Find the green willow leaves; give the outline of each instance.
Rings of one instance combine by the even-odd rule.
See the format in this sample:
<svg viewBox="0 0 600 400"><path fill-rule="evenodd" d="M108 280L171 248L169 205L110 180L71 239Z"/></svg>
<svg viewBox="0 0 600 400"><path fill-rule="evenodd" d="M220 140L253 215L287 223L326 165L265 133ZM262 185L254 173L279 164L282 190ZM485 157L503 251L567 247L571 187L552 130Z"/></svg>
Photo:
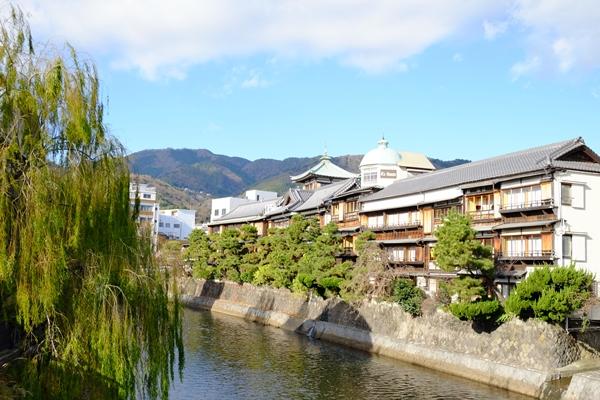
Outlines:
<svg viewBox="0 0 600 400"><path fill-rule="evenodd" d="M182 362L180 308L176 301L169 301L168 294L172 280L158 269L148 235L139 232L135 220L136 212L129 205L129 172L121 145L106 132L98 77L93 65L79 60L71 48L69 56L55 55L51 57L36 54L28 26L19 10L13 10L12 15L0 25L0 182L0 319L20 337L19 344L39 364L60 362L74 369L96 374L115 385L119 397L132 398L141 393L153 398L167 396L176 357Z"/></svg>

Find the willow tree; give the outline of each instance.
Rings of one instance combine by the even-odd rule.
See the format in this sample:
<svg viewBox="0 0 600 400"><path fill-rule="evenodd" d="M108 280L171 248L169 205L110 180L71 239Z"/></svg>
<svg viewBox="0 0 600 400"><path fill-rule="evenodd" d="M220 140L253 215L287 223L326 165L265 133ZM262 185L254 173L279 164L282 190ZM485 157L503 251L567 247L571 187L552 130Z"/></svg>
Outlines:
<svg viewBox="0 0 600 400"><path fill-rule="evenodd" d="M116 386L119 397L132 398L141 392L152 398L167 396L176 357L182 358L181 341L181 319L178 304L168 300L170 279L160 272L154 259L148 235L141 234L135 222L137 210L129 205L129 173L122 146L107 132L97 73L93 65L79 60L74 50L70 48L68 54L37 55L28 26L20 11L12 10L11 16L0 23L0 224L0 319L19 333L18 345L40 366L57 363L98 376Z"/></svg>

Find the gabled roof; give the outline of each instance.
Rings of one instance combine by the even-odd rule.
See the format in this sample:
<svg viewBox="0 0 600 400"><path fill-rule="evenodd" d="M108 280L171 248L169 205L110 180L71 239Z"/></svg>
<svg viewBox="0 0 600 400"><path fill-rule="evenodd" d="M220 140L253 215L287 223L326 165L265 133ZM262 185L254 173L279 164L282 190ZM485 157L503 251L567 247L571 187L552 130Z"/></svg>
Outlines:
<svg viewBox="0 0 600 400"><path fill-rule="evenodd" d="M420 153L402 151L398 154L400 154L400 160L398 164L399 166L407 168L411 168L427 170L436 170L435 166L431 162L424 154Z"/></svg>
<svg viewBox="0 0 600 400"><path fill-rule="evenodd" d="M366 202L418 193L481 181L503 178L528 173L540 171L553 167L566 168L567 166L591 169L595 171L593 166L600 158L587 147L581 138L541 146L486 159L399 180L380 191L361 200ZM559 158L573 153L576 149L586 153L593 162L575 161L564 161Z"/></svg>
<svg viewBox="0 0 600 400"><path fill-rule="evenodd" d="M210 226L226 224L242 223L255 221L261 219L267 211L274 207L281 198L276 199L254 202L241 204L223 216L214 220L209 224Z"/></svg>
<svg viewBox="0 0 600 400"><path fill-rule="evenodd" d="M343 169L332 162L330 157L325 153L321 158L319 163L308 170L298 175L290 176L290 179L295 182L300 182L305 180L313 176L321 176L333 178L344 179L356 177L357 175Z"/></svg>
<svg viewBox="0 0 600 400"><path fill-rule="evenodd" d="M305 202L294 209L294 211L299 212L316 209L322 206L326 201L349 188L357 182L357 178L352 178L323 186L313 192L313 193Z"/></svg>

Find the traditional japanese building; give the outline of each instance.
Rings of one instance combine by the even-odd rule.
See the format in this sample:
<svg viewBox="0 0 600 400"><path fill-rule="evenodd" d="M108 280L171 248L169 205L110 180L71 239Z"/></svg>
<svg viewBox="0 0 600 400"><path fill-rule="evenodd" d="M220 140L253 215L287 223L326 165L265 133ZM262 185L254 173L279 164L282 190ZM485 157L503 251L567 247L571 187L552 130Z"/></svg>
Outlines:
<svg viewBox="0 0 600 400"><path fill-rule="evenodd" d="M333 163L327 153L326 151L317 165L298 175L290 176L290 179L294 182L301 185L304 190L316 190L322 186L348 179L357 177L357 175L348 171L347 171Z"/></svg>
<svg viewBox="0 0 600 400"><path fill-rule="evenodd" d="M468 214L482 242L493 246L497 268L496 281L498 288L504 295L533 268L542 264L568 264L572 262L600 276L600 228L598 224L600 213L592 204L600 204L600 157L578 139L542 146L433 172L398 181L378 192L361 200L361 218L366 224L365 228L376 232L378 241L389 250L391 260L397 260L400 267L406 269L407 275L415 277L422 287L434 291L441 276L447 276L437 268L431 252L436 240L433 233L451 210Z"/></svg>

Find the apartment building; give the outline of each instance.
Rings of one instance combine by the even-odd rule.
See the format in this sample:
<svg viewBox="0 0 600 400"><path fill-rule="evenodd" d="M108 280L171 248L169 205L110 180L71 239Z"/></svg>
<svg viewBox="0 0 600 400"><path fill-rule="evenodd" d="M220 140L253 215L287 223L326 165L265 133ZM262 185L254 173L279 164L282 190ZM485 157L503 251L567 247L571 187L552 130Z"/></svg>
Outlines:
<svg viewBox="0 0 600 400"><path fill-rule="evenodd" d="M158 234L172 240L186 240L191 232L195 229L196 210L180 209L163 209L165 210L160 210L158 228Z"/></svg>
<svg viewBox="0 0 600 400"><path fill-rule="evenodd" d="M156 247L157 242L158 228L159 205L157 197L157 192L155 187L146 184L130 183L129 194L130 204L132 208L136 206L136 201L139 201L139 213L137 219L138 224L142 227L146 227L150 230L153 242Z"/></svg>

